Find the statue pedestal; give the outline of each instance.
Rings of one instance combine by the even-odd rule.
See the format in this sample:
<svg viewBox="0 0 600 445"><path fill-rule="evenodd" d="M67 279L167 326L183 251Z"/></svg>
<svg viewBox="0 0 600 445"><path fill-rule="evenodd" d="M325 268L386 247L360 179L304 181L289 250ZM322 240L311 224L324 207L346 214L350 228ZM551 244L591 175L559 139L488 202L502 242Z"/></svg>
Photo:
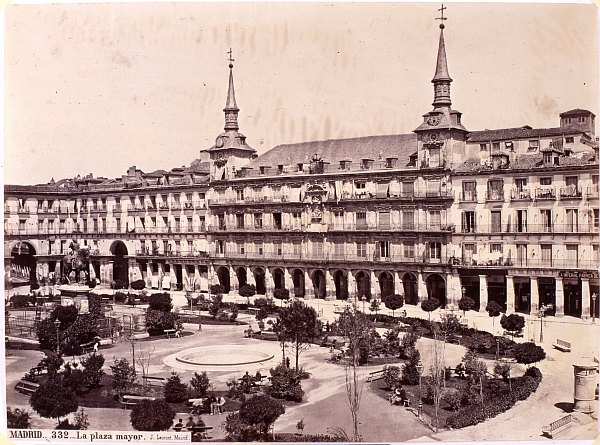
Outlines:
<svg viewBox="0 0 600 445"><path fill-rule="evenodd" d="M577 363L573 364L574 370L574 411L585 413L592 413L596 407L595 393L598 377L597 371L598 365L589 359L587 360L584 359Z"/></svg>
<svg viewBox="0 0 600 445"><path fill-rule="evenodd" d="M57 288L60 293L62 306L68 306L72 305L76 307L80 313L89 313L89 303L88 299L91 288L86 285L62 285Z"/></svg>

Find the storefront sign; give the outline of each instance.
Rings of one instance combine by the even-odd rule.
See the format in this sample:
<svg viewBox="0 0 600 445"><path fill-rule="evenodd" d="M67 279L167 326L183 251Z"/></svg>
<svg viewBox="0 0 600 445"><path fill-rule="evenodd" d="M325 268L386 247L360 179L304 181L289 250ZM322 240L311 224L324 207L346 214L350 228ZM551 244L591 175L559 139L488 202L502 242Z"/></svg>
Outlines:
<svg viewBox="0 0 600 445"><path fill-rule="evenodd" d="M581 272L573 271L559 271L557 276L564 278L571 278L596 279L600 278L598 272L591 272L585 271Z"/></svg>

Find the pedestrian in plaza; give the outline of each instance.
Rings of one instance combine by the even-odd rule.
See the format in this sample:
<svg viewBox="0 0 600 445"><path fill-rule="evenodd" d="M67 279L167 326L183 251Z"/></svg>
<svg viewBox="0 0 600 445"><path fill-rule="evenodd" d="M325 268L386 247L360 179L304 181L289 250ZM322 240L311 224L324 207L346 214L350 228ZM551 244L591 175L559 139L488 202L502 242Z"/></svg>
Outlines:
<svg viewBox="0 0 600 445"><path fill-rule="evenodd" d="M188 422L186 422L185 427L188 431L192 431L192 430L196 425L194 421L192 416L190 416L188 420Z"/></svg>
<svg viewBox="0 0 600 445"><path fill-rule="evenodd" d="M182 430L184 426L182 422L182 419L178 419L178 421L173 427L174 430L178 432Z"/></svg>
<svg viewBox="0 0 600 445"><path fill-rule="evenodd" d="M211 411L210 415L214 415L216 413L217 407L217 400L215 396L213 395L212 394L209 398L210 402Z"/></svg>

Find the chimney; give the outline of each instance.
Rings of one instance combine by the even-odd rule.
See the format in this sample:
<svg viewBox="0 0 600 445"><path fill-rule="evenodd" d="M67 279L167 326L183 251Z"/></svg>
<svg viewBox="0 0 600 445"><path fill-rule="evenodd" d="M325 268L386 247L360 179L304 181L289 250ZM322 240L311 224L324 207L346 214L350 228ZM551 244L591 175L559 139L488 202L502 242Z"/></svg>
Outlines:
<svg viewBox="0 0 600 445"><path fill-rule="evenodd" d="M135 177L136 167L135 165L128 168L127 175L130 177Z"/></svg>

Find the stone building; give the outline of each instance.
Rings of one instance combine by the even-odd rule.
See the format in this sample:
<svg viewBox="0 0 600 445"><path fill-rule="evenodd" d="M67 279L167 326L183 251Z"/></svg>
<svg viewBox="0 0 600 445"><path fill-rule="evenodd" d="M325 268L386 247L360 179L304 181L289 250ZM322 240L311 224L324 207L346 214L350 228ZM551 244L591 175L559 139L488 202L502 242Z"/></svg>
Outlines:
<svg viewBox="0 0 600 445"><path fill-rule="evenodd" d="M577 109L560 114L559 127L535 129L528 126L496 130L470 131L463 126L461 113L451 108L451 83L445 49L444 29L441 25L433 88L433 106L412 133L278 145L259 157L240 131L231 63L223 134L188 167L145 173L132 166L123 177L114 179L88 177L63 180L40 186L5 185L5 262L8 276L18 281L60 274L60 261L73 237L91 250L93 274L103 282L145 280L152 288L208 290L209 284L222 284L228 292L236 292L243 284L255 284L259 294L271 295L274 289L287 288L294 297L368 301L395 293L404 295L408 304L418 304L424 299L435 296L445 307L456 307L463 294L474 299L481 311L489 300L498 301L507 311L536 312L541 304L555 304L557 315L591 316L590 296L598 293L598 150L593 112Z"/></svg>

